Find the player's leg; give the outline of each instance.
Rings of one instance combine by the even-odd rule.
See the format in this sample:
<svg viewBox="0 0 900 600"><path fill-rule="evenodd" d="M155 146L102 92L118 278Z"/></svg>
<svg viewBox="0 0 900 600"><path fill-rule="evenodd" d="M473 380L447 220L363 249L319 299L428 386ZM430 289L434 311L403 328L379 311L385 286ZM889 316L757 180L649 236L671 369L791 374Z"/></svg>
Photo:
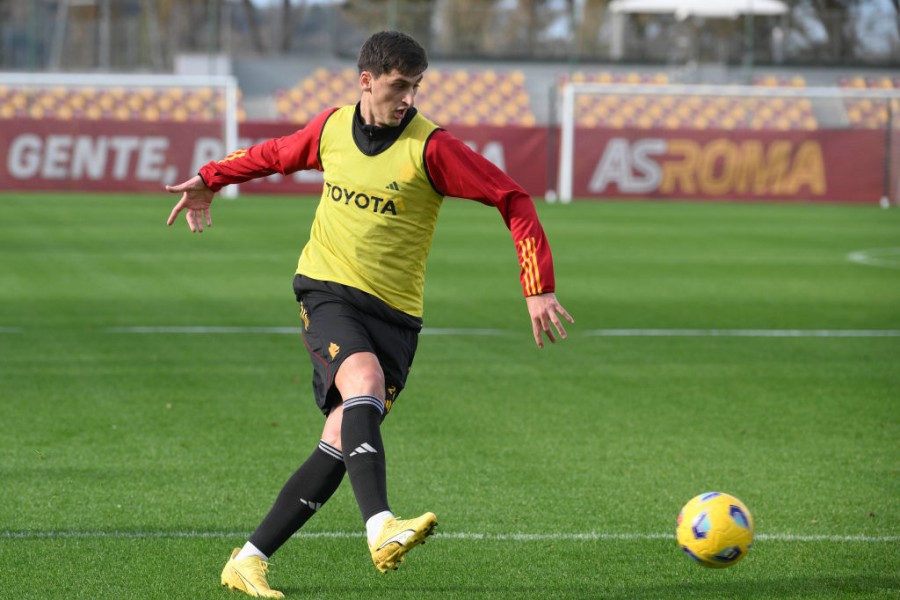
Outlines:
<svg viewBox="0 0 900 600"><path fill-rule="evenodd" d="M284 485L269 512L249 539L250 543L262 553L266 558L270 557L328 501L340 485L346 471L340 450L321 439L314 451L289 479Z"/></svg>
<svg viewBox="0 0 900 600"><path fill-rule="evenodd" d="M301 466L285 483L268 513L243 547L235 550L223 570L221 579L222 585L242 591L252 596L279 598L284 595L268 586L267 575L269 557L295 533L322 507L338 488L346 471L340 447L340 432L342 408L337 390L332 389L334 368L322 356L327 354L327 345L317 336L308 334L309 316L301 304L301 318L304 323L304 340L313 365L313 389L317 404L326 416L326 421L320 441L315 449Z"/></svg>
<svg viewBox="0 0 900 600"><path fill-rule="evenodd" d="M343 400L343 419L340 433L345 465L363 518L367 520L377 514L390 511L387 497L385 453L380 428L385 410L385 391L384 376L377 357L372 352L358 352L346 358L341 365L335 378L335 384Z"/></svg>
<svg viewBox="0 0 900 600"><path fill-rule="evenodd" d="M380 359L375 354L361 352L344 359L335 379L335 384L344 399L341 437L344 457L352 487L366 525L368 541L374 564L382 572L398 567L406 553L432 533L437 524L435 514L428 512L416 519L398 520L390 510L387 497L385 452L380 430L387 409L385 400L388 393L392 402L399 390L397 385L386 386Z"/></svg>
<svg viewBox="0 0 900 600"><path fill-rule="evenodd" d="M346 471L340 451L321 440L317 447L302 465L285 483L269 512L242 548L235 550L223 570L221 578L222 585L257 597L281 598L284 594L270 588L266 576L269 558L324 505L340 485Z"/></svg>
<svg viewBox="0 0 900 600"><path fill-rule="evenodd" d="M310 456L287 481L269 512L244 546L233 553L222 574L222 585L259 597L279 598L284 596L279 591L270 589L266 576L269 557L311 518L328 500L338 488L346 471L339 443L342 406L338 406L328 415L319 444Z"/></svg>
<svg viewBox="0 0 900 600"><path fill-rule="evenodd" d="M318 283L301 277L295 280L295 290L302 305L303 339L315 366L313 388L322 411L341 405L339 430L331 431L332 418L328 422L322 439L342 449L347 471L370 537L375 541L381 539L389 542L374 545L373 560L380 570L397 567L403 555L433 529L435 523L433 515L416 524L416 531L407 534L403 529L385 537L384 531L394 531L387 523L394 523L387 499L385 457L380 424L405 383L417 344L418 328L415 323L372 296L342 286Z"/></svg>

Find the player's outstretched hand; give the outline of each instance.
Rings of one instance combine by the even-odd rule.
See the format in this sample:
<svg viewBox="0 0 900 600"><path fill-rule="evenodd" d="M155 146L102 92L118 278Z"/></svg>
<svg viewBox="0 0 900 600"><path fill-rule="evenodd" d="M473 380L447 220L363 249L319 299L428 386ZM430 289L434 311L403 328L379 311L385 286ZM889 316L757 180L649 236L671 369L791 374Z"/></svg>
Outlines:
<svg viewBox="0 0 900 600"><path fill-rule="evenodd" d="M574 320L558 301L554 292L525 297L531 320L535 342L540 349L544 347L543 335L545 334L551 343L556 343L556 334L563 340L568 337L560 318L560 314L570 323L574 323ZM554 327L557 333L553 331Z"/></svg>
<svg viewBox="0 0 900 600"><path fill-rule="evenodd" d="M215 193L207 187L200 176L196 176L178 185L164 187L169 193L182 193L180 201L176 204L168 218L167 225L171 226L180 212L186 211L186 220L192 232L203 232L204 223L210 228L212 224L210 210L210 206Z"/></svg>

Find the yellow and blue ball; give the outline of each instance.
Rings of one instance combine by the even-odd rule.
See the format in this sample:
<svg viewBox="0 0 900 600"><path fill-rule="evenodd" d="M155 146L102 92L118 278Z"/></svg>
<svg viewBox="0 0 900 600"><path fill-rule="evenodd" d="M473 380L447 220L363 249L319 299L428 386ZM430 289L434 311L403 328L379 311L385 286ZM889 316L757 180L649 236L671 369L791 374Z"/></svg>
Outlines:
<svg viewBox="0 0 900 600"><path fill-rule="evenodd" d="M722 492L709 492L694 497L680 511L676 530L678 543L687 556L704 566L712 568L723 568L731 566L743 559L749 551L753 542L754 525L751 513L743 503L733 496Z"/></svg>

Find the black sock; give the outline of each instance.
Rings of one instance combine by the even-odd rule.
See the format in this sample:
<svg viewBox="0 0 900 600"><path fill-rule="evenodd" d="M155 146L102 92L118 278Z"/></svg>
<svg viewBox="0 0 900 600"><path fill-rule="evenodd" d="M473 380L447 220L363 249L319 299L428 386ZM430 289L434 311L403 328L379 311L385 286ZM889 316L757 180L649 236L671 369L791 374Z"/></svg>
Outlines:
<svg viewBox="0 0 900 600"><path fill-rule="evenodd" d="M340 451L321 440L318 446L309 457L288 480L283 487L270 511L248 540L269 557L312 517L333 494L339 486L346 471Z"/></svg>
<svg viewBox="0 0 900 600"><path fill-rule="evenodd" d="M341 433L342 448L344 460L354 493L364 521L376 514L389 509L387 498L385 453L380 432L380 425L384 409L384 403L374 396L360 396L344 400Z"/></svg>

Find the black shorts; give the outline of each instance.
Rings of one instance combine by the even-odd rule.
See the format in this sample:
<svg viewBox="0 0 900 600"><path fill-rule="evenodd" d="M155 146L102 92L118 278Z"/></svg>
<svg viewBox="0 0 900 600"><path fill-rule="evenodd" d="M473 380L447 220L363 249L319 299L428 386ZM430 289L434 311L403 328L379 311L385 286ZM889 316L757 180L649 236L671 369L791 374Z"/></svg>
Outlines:
<svg viewBox="0 0 900 600"><path fill-rule="evenodd" d="M372 352L378 359L385 377L385 416L405 385L417 346L418 336L422 324L421 320L392 308L378 298L354 288L330 282L322 282L298 274L294 279L294 289L300 308L303 340L313 364L313 390L317 404L326 416L343 400L333 382L341 363L349 356L357 352Z"/></svg>

